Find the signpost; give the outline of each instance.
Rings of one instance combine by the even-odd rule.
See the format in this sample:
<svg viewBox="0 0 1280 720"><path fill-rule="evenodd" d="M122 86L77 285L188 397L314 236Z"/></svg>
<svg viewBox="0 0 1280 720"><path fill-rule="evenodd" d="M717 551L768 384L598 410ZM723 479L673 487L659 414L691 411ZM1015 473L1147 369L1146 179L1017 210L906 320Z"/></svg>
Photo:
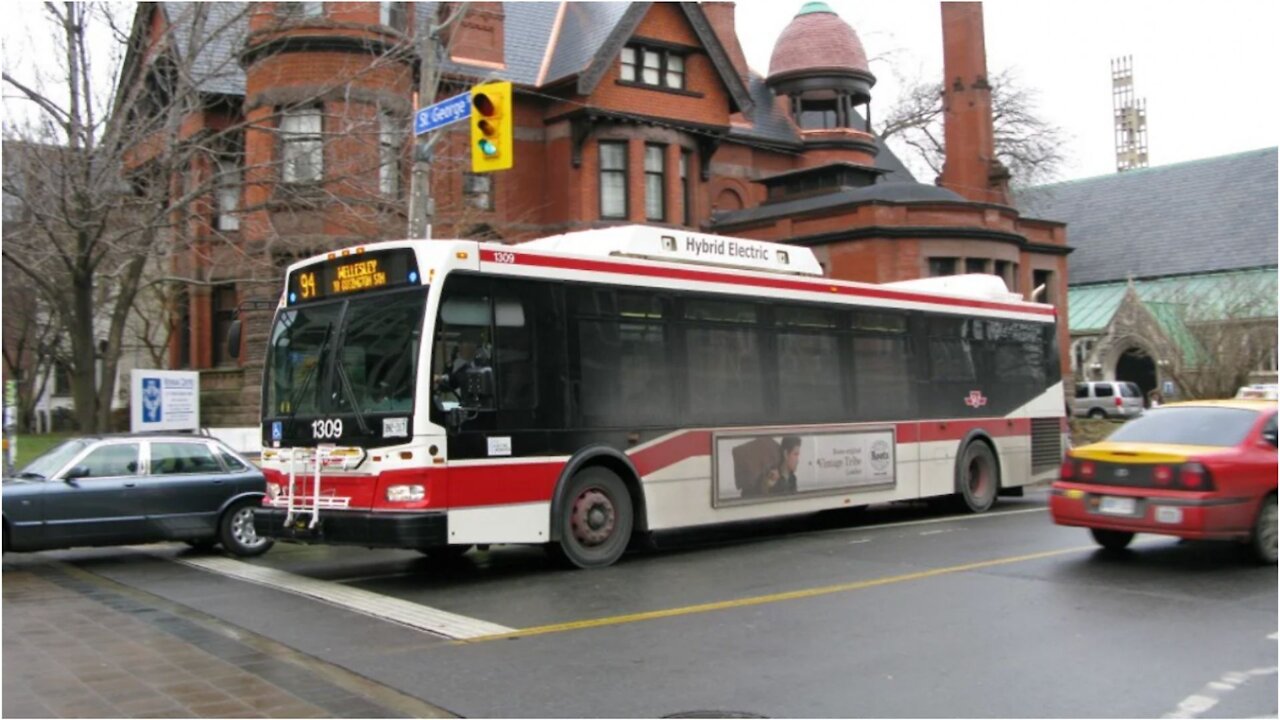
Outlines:
<svg viewBox="0 0 1280 720"><path fill-rule="evenodd" d="M471 96L468 92L447 99L421 109L415 115L415 135L422 135L426 133L457 122L469 119L471 112Z"/></svg>

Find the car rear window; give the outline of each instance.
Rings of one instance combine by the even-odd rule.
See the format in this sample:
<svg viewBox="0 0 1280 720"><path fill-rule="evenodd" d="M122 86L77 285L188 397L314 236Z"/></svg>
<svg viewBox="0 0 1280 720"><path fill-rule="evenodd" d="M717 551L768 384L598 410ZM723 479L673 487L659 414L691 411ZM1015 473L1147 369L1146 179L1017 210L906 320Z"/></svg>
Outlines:
<svg viewBox="0 0 1280 720"><path fill-rule="evenodd" d="M1257 418L1256 411L1240 408L1212 407L1166 407L1151 410L1139 418L1130 421L1111 435L1107 441L1214 446L1233 446L1242 442Z"/></svg>
<svg viewBox="0 0 1280 720"><path fill-rule="evenodd" d="M1122 396L1135 398L1137 397L1141 397L1139 389L1134 383L1122 383L1121 388Z"/></svg>

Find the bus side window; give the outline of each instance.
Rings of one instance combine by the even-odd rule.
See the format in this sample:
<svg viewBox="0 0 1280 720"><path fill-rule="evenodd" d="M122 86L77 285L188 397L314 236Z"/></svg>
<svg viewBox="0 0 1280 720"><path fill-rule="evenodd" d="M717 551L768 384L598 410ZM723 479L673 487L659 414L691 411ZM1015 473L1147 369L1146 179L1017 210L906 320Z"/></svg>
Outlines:
<svg viewBox="0 0 1280 720"><path fill-rule="evenodd" d="M465 289L450 295L442 300L437 334L433 351L433 385L437 407L447 410L462 404L468 408L489 409L494 408L494 397L476 394L477 383L469 382L469 375L491 368L492 358L491 335L493 308L490 298L484 294L470 292Z"/></svg>
<svg viewBox="0 0 1280 720"><path fill-rule="evenodd" d="M510 297L497 297L494 309L495 329L495 351L494 358L498 384L499 407L503 409L530 409L536 404L536 387L534 367L534 333L532 308L525 309L530 304L523 299Z"/></svg>

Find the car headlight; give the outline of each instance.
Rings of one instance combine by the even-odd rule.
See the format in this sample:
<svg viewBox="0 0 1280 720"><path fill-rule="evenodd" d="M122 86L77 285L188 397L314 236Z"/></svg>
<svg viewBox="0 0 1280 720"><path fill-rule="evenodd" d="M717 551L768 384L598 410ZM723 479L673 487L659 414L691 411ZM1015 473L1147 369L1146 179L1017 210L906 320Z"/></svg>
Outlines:
<svg viewBox="0 0 1280 720"><path fill-rule="evenodd" d="M268 483L266 487L266 494L268 498L273 499L277 498L281 493L282 489L280 485L275 483Z"/></svg>
<svg viewBox="0 0 1280 720"><path fill-rule="evenodd" d="M390 502L412 502L424 500L425 495L425 486L421 485L393 485L386 488L386 499Z"/></svg>

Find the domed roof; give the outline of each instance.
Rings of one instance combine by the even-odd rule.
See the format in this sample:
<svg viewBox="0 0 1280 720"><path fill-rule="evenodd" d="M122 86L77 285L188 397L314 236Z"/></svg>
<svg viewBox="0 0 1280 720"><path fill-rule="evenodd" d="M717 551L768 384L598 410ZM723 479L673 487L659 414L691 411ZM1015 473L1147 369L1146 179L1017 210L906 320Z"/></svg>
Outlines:
<svg viewBox="0 0 1280 720"><path fill-rule="evenodd" d="M769 80L792 73L814 71L827 73L844 71L870 75L866 53L855 31L823 2L807 2L780 35L774 47L769 66Z"/></svg>

